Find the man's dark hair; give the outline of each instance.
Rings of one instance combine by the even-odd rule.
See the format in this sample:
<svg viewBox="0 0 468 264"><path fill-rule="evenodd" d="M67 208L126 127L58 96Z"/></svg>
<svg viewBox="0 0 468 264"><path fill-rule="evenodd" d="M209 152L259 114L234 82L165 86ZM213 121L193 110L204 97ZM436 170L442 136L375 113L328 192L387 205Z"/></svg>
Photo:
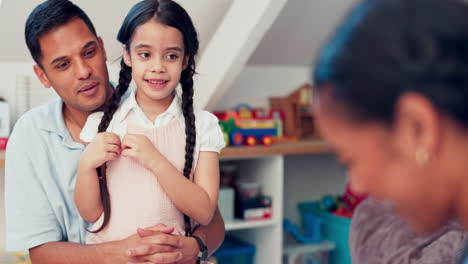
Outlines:
<svg viewBox="0 0 468 264"><path fill-rule="evenodd" d="M25 30L25 40L32 57L37 64L41 66L40 61L42 57L42 51L39 43L39 39L42 35L52 31L74 19L81 19L88 27L91 32L96 36L97 36L95 29L91 21L84 11L70 1L66 0L48 0L37 6L31 13L26 21Z"/></svg>

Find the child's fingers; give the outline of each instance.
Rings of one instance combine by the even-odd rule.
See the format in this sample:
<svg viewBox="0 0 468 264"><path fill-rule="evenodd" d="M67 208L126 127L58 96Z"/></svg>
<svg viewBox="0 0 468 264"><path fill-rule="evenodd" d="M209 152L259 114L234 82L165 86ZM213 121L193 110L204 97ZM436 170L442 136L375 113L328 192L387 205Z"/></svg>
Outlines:
<svg viewBox="0 0 468 264"><path fill-rule="evenodd" d="M133 153L132 149L124 147L124 148L121 153L121 156L126 157L130 157L134 156L131 154Z"/></svg>
<svg viewBox="0 0 468 264"><path fill-rule="evenodd" d="M114 160L118 158L119 157L119 153L113 152L107 152L106 155L106 159L107 161L112 160Z"/></svg>
<svg viewBox="0 0 468 264"><path fill-rule="evenodd" d="M109 144L121 145L120 137L117 135L113 133L106 133L104 136L104 140Z"/></svg>
<svg viewBox="0 0 468 264"><path fill-rule="evenodd" d="M120 154L121 148L120 150L120 146L112 144L108 144L106 147L106 151L108 152L112 152L115 153Z"/></svg>
<svg viewBox="0 0 468 264"><path fill-rule="evenodd" d="M123 139L121 144L123 149L130 148L134 145L134 140L133 138L128 136L127 134Z"/></svg>

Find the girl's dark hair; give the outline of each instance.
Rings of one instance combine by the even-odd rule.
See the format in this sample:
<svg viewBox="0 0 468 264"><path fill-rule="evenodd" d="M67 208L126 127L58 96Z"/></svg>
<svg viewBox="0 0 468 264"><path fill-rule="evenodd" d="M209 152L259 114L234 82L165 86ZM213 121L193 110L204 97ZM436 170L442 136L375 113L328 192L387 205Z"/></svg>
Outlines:
<svg viewBox="0 0 468 264"><path fill-rule="evenodd" d="M190 179L194 156L194 150L196 142L196 137L195 118L193 106L193 76L195 73L195 57L198 51L199 45L197 33L190 17L183 7L171 0L143 0L132 7L125 19L118 33L117 40L126 46L128 52L130 53L130 45L134 33L137 27L152 19L160 23L177 29L182 33L184 41L185 51L184 55L188 58L187 67L181 74L180 82L182 89L182 110L185 121L185 132L186 136L184 176ZM112 118L120 103L122 96L126 92L131 81L131 68L126 65L122 57L119 83L105 111L98 129L99 132L105 132ZM104 220L102 226L93 232L99 232L108 224L111 211L109 193L107 189L106 178L104 174L100 183L102 204L104 208ZM190 220L188 216L184 215L186 236L190 236L192 232ZM100 168L98 174L102 174Z"/></svg>
<svg viewBox="0 0 468 264"><path fill-rule="evenodd" d="M435 107L464 126L468 126L468 6L461 0L365 0L353 8L324 47L316 64L313 76L315 83L314 90L319 93L325 87L329 87L333 96L350 116L358 121L377 121L389 126L393 124L395 106L400 96L407 92L416 92L428 98Z"/></svg>

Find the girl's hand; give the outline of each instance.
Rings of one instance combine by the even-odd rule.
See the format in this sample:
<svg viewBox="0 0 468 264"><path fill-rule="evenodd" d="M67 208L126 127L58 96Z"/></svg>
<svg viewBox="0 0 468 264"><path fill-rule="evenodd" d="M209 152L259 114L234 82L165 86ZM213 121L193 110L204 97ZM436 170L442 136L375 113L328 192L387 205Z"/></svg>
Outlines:
<svg viewBox="0 0 468 264"><path fill-rule="evenodd" d="M88 146L84 152L81 158L80 163L80 167L87 169L95 169L99 167L103 164L108 161L117 159L120 155L121 151L121 144L119 136L117 134L108 132L104 132L98 134L94 139Z"/></svg>
<svg viewBox="0 0 468 264"><path fill-rule="evenodd" d="M155 160L159 160L161 155L160 153L146 136L142 135L132 134L128 134L123 138L122 145L123 152L120 154L124 157L128 157L132 158L146 168L150 170Z"/></svg>

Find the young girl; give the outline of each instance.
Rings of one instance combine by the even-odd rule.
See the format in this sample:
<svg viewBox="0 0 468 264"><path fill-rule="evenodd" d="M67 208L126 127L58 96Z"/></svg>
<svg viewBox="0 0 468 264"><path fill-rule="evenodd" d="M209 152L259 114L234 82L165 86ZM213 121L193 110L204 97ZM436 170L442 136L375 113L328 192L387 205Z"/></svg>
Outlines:
<svg viewBox="0 0 468 264"><path fill-rule="evenodd" d="M218 154L224 146L223 136L215 116L205 111L193 111L193 76L195 72L195 56L198 50L197 34L190 18L183 8L171 0L145 0L135 4L126 17L118 33L118 39L124 46L124 55L122 59L119 83L105 111L92 114L88 119L81 134L81 139L89 144L80 161L75 192L75 201L80 214L86 221L95 223L87 243L96 243L122 239L136 232L137 227L146 227L161 223L175 228L177 234L190 235L192 230L190 218L203 226L210 222L217 206L219 182ZM136 90L119 106L122 95L126 92L132 79L136 82ZM181 99L176 92L176 88L180 82L182 90Z"/></svg>

